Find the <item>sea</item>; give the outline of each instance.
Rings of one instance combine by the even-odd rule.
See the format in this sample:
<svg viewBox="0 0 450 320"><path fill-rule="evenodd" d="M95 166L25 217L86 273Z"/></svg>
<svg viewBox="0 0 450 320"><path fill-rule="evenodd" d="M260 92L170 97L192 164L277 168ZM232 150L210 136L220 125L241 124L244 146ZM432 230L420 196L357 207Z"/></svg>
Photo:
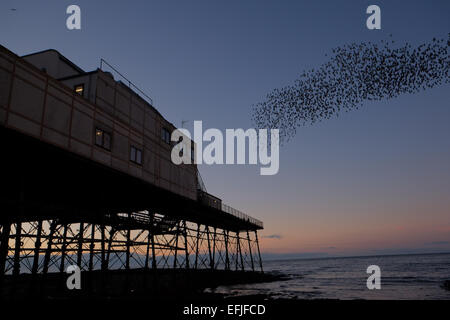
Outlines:
<svg viewBox="0 0 450 320"><path fill-rule="evenodd" d="M352 300L357 299L374 300L450 300L450 291L445 289L443 285L446 280L450 280L450 253L443 254L427 254L350 257L282 260L275 261L265 261L264 266L265 272L287 276L287 280L267 283L246 284L218 287L212 291L227 296L266 295L273 299L331 299ZM380 267L380 289L369 290L367 286L367 280L369 276L366 269L373 264Z"/></svg>

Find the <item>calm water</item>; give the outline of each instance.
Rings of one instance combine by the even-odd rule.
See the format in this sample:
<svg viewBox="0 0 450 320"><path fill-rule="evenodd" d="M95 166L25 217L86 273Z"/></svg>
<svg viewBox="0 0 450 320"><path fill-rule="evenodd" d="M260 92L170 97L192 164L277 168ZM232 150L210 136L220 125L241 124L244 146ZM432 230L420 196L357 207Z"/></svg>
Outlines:
<svg viewBox="0 0 450 320"><path fill-rule="evenodd" d="M339 258L334 258L299 260L269 261L265 262L265 272L288 274L290 280L271 283L244 285L225 286L217 288L215 292L232 295L268 294L276 298L321 299L450 299L450 291L444 290L441 286L445 280L450 280L450 254L430 254L428 255L409 255ZM369 265L378 265L381 270L381 290L368 290L366 284L367 277L366 270Z"/></svg>

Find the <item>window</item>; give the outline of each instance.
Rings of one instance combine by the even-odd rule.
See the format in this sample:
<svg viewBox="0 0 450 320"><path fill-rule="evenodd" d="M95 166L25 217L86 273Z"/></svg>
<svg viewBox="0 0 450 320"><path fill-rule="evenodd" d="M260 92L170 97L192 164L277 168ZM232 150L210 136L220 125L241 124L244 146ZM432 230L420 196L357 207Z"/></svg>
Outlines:
<svg viewBox="0 0 450 320"><path fill-rule="evenodd" d="M168 144L170 144L170 133L168 129L164 128L162 128L162 132L161 134L162 140Z"/></svg>
<svg viewBox="0 0 450 320"><path fill-rule="evenodd" d="M130 155L130 161L131 161L137 164L141 165L142 163L142 150L135 147L136 146L131 146Z"/></svg>
<svg viewBox="0 0 450 320"><path fill-rule="evenodd" d="M195 148L193 147L191 147L191 164L194 164L195 160Z"/></svg>
<svg viewBox="0 0 450 320"><path fill-rule="evenodd" d="M80 95L83 96L84 88L84 84L80 84L78 86L77 84L74 88L75 92L76 93Z"/></svg>
<svg viewBox="0 0 450 320"><path fill-rule="evenodd" d="M111 150L111 134L101 129L97 128L95 134L95 144L98 146L103 148L107 150Z"/></svg>

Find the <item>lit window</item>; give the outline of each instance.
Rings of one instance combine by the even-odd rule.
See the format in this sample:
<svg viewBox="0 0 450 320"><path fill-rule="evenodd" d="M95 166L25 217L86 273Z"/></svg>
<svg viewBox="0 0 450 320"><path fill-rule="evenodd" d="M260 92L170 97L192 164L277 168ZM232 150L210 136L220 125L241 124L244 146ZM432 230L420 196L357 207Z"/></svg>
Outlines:
<svg viewBox="0 0 450 320"><path fill-rule="evenodd" d="M99 129L96 129L96 134L95 141L96 145L101 146L103 146L103 131Z"/></svg>
<svg viewBox="0 0 450 320"><path fill-rule="evenodd" d="M83 96L84 88L84 84L81 84L77 85L74 87L75 93L76 93Z"/></svg>
<svg viewBox="0 0 450 320"><path fill-rule="evenodd" d="M103 131L105 130L99 129L97 128L95 132L95 144L107 150L111 150L111 137L110 133Z"/></svg>
<svg viewBox="0 0 450 320"><path fill-rule="evenodd" d="M131 161L138 164L142 164L142 150L139 149L133 146L131 146L130 155L130 161Z"/></svg>
<svg viewBox="0 0 450 320"><path fill-rule="evenodd" d="M162 140L168 144L170 144L170 133L168 129L164 128L162 128L162 132L161 134Z"/></svg>

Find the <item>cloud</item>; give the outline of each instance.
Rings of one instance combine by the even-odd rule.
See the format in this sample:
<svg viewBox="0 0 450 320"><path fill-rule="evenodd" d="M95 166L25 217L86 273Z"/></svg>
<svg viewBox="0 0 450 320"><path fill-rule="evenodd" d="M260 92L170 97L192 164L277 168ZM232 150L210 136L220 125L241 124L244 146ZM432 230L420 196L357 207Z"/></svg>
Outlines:
<svg viewBox="0 0 450 320"><path fill-rule="evenodd" d="M271 235L263 236L263 238L272 239L281 239L282 237L282 235L278 234L273 234Z"/></svg>

